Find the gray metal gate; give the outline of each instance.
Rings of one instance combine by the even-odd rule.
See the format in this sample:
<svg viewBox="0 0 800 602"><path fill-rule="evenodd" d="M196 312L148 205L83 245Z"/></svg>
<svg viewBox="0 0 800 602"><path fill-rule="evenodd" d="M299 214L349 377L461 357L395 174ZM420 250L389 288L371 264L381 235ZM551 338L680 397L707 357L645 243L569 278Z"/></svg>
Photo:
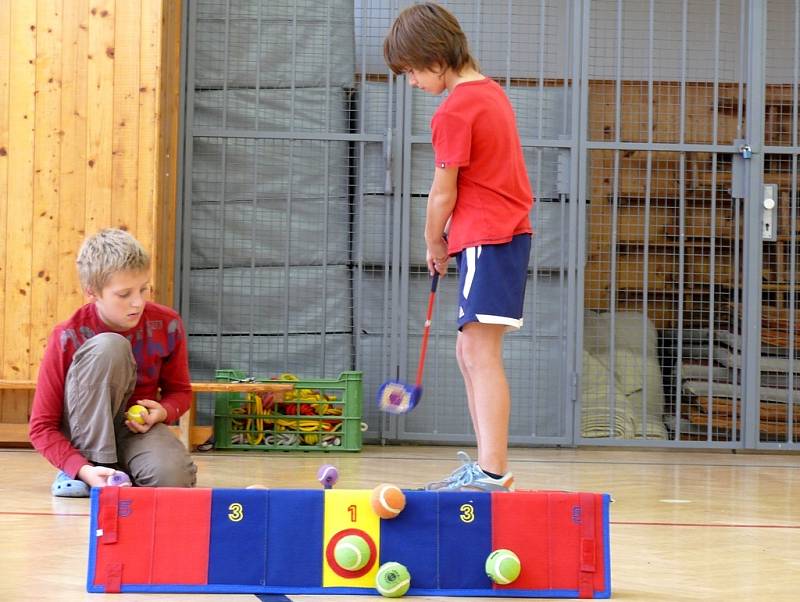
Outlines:
<svg viewBox="0 0 800 602"><path fill-rule="evenodd" d="M717 447L796 447L794 408L795 207L797 134L798 3L754 0L652 1L598 0L585 5L585 69L583 73L588 118L582 162L587 172L582 228L588 229L587 264L580 296L586 308L582 333L580 442Z"/></svg>
<svg viewBox="0 0 800 602"><path fill-rule="evenodd" d="M372 398L382 380L398 377L414 380L427 288L422 237L425 199L432 176L428 121L439 99L426 98L391 77L382 59L382 41L392 19L406 2L203 0L189 4L185 181L183 196L182 306L190 334L190 364L196 378L210 378L216 368L236 368L258 377L290 372L303 376L334 376L343 369L364 371L365 415L370 437L438 442L473 442L460 376L455 361L455 287L446 279L441 285L426 369L424 404L407 418L386 418L375 410ZM533 253L523 333L508 336L506 360L514 399L512 443L572 443L572 360L568 346L575 335L574 304L566 293L575 280L577 261L569 225L576 222L577 162L571 160L577 148L575 91L578 39L573 4L556 1L484 3L464 0L446 3L462 21L485 71L505 85L516 111L537 202L532 217L538 234ZM210 420L211 400L202 400L201 417Z"/></svg>
<svg viewBox="0 0 800 602"><path fill-rule="evenodd" d="M572 177L577 140L573 126L578 116L574 90L578 35L573 4L554 0L486 2L462 0L443 3L457 15L485 74L503 84L516 113L526 163L536 199L531 218L536 233L532 251L522 331L506 336L504 360L512 398L510 443L519 445L572 443L572 360L569 342L574 335L573 306L567 288L575 283L576 257L570 225L576 223L576 206L569 200L577 198L577 177ZM401 232L399 288L400 310L396 317L396 363L401 373L413 378L419 352L429 280L425 263L423 232L426 202L433 170L429 122L440 99L408 87L403 76L397 80L403 91L398 93L398 160L401 164L400 187ZM457 294L455 271L440 284L424 384L424 402L412 413L388 424L387 434L405 440L474 443L463 383L455 358Z"/></svg>
<svg viewBox="0 0 800 602"><path fill-rule="evenodd" d="M754 205L764 208L764 213L756 223L764 241L761 251L762 283L760 326L759 387L758 397L760 404L744 417L754 423L750 441L760 448L798 449L800 437L800 413L797 409L800 381L797 377L800 322L797 313L798 251L798 154L800 150L798 107L800 87L800 3L796 0L769 0L759 18L765 25L763 38L754 38L765 50L762 73L764 78L763 111L760 116L763 120L763 165L758 165L754 185L763 186L763 197L753 194ZM763 174L762 181L756 177Z"/></svg>
<svg viewBox="0 0 800 602"><path fill-rule="evenodd" d="M507 336L505 361L512 391L511 444L594 444L748 448L795 447L797 315L795 311L800 0L452 0L444 3L460 18L484 72L503 84L514 106L536 201L532 215L535 231L523 331ZM202 0L188 4L186 154L183 202L181 307L190 331L190 366L196 378L209 378L216 368L237 368L253 375L335 376L344 369L364 371L365 416L371 439L461 443L474 441L455 358L455 278L445 278L438 294L421 407L403 418L380 416L371 402L378 385L390 377L414 379L428 286L422 237L426 196L432 175L429 121L438 101L392 78L382 60L382 37L406 0ZM210 399L200 414L210 419Z"/></svg>

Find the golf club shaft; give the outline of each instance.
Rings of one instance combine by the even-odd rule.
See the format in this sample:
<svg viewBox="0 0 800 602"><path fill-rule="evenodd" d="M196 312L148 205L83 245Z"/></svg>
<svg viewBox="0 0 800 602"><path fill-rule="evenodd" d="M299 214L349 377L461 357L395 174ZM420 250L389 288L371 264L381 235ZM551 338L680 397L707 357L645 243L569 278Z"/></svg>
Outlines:
<svg viewBox="0 0 800 602"><path fill-rule="evenodd" d="M435 296L439 278L439 272L435 270L431 280L431 288L429 296L426 318L424 326L421 348L417 372L416 383L416 387L421 387L423 378L424 364L427 349L427 345L429 336Z"/></svg>

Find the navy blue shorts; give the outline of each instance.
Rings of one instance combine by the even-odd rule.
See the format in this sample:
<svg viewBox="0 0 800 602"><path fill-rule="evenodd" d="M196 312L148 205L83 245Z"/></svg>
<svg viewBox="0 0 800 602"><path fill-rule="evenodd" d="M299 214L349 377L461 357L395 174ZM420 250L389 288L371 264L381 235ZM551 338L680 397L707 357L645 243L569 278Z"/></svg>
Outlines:
<svg viewBox="0 0 800 602"><path fill-rule="evenodd" d="M457 324L460 331L466 323L474 322L505 325L512 330L521 328L523 321L523 308L529 258L531 247L531 234L521 234L515 236L510 242L496 245L485 245L467 248L456 254L455 258L459 276L459 304Z"/></svg>

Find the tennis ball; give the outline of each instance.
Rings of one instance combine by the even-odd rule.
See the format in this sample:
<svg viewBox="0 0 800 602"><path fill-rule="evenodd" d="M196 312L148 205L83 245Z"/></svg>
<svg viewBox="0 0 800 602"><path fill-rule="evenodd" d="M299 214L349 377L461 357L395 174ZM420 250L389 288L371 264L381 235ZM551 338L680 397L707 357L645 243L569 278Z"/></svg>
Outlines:
<svg viewBox="0 0 800 602"><path fill-rule="evenodd" d="M411 579L408 569L402 564L395 562L387 562L380 566L376 575L376 590L383 596L393 598L402 596L409 590Z"/></svg>
<svg viewBox="0 0 800 602"><path fill-rule="evenodd" d="M338 565L343 569L349 571L357 571L363 568L369 561L371 556L369 547L364 538L358 535L347 535L337 542L334 548L334 557Z"/></svg>
<svg viewBox="0 0 800 602"><path fill-rule="evenodd" d="M487 558L485 565L486 574L492 581L498 584L503 585L509 584L518 578L521 570L521 566L519 558L513 551L506 549L496 549Z"/></svg>
<svg viewBox="0 0 800 602"><path fill-rule="evenodd" d="M405 495L397 485L383 483L374 488L371 495L371 506L375 513L380 517L386 519L391 519L396 517L404 509L406 502Z"/></svg>
<svg viewBox="0 0 800 602"><path fill-rule="evenodd" d="M149 412L143 405L136 404L129 407L126 413L127 420L140 424L145 424L145 416L147 416Z"/></svg>

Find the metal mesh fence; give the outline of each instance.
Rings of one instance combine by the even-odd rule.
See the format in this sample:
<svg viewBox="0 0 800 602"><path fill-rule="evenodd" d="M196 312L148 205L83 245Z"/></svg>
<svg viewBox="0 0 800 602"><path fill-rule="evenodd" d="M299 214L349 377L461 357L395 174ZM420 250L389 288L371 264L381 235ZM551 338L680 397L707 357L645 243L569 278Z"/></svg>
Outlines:
<svg viewBox="0 0 800 602"><path fill-rule="evenodd" d="M189 95L185 228L184 303L190 340L190 368L194 378L212 379L216 369L238 369L255 378L267 378L290 373L303 378L329 377L353 369L356 344L356 293L353 285L357 268L353 163L358 150L353 134L357 113L355 100L357 80L353 2L338 0L319 2L292 0L268 2L204 0L190 5ZM212 399L200 399L201 420L209 421L213 412Z"/></svg>
<svg viewBox="0 0 800 602"><path fill-rule="evenodd" d="M798 3L793 1L757 3L736 0L708 2L634 2L612 0L591 3L587 163L589 174L587 220L588 237L584 300L587 311L583 332L582 419L597 426L592 436L617 441L662 439L671 444L765 447L794 443L794 263L797 129ZM768 52L760 54L762 39Z"/></svg>
<svg viewBox="0 0 800 602"><path fill-rule="evenodd" d="M730 147L743 135L747 114L741 102L746 91L742 49L747 41L740 2L676 2L593 2L590 29L587 165L590 173L587 212L588 245L584 287L584 302L581 435L585 438L644 443L661 440L732 444L741 438L741 387L731 363L738 357L737 310L741 308L741 219L738 200L731 195L732 165ZM726 397L720 394L715 382L726 382ZM726 422L714 419L725 405Z"/></svg>
<svg viewBox="0 0 800 602"><path fill-rule="evenodd" d="M800 149L798 106L800 86L800 3L792 0L770 1L767 7L766 72L765 98L763 111L765 148L763 179L765 186L762 227L762 253L763 257L759 384L761 393L757 416L759 440L766 447L782 447L797 443L800 438L800 419L798 403L800 384L798 377L798 318L797 314L798 246L798 153Z"/></svg>
<svg viewBox="0 0 800 602"><path fill-rule="evenodd" d="M349 368L364 371L365 399L370 400L382 380L399 377L414 380L428 282L422 237L426 199L433 172L429 120L440 100L409 90L390 75L382 59L382 39L404 2L324 0L272 2L205 0L192 5L190 13L188 167L185 196L184 308L190 334L190 363L194 378L212 378L216 369L235 369L260 378L290 372L303 377L329 377ZM514 400L512 440L525 444L540 440L565 441L568 436L566 312L570 189L557 181L574 145L570 58L575 40L571 5L555 1L483 3L470 0L445 3L460 19L484 72L505 86L517 114L526 160L537 200L532 216L537 235L532 256L523 334L508 338L506 359ZM441 286L424 382L426 404L405 419L382 419L368 401L363 410L369 436L432 441L470 441L472 436L465 405L463 383L455 362L455 276ZM210 420L212 400L201 400L201 419Z"/></svg>
<svg viewBox="0 0 800 602"><path fill-rule="evenodd" d="M460 19L484 73L503 85L515 109L528 171L537 200L531 216L536 233L529 269L523 330L506 338L505 361L512 392L511 442L741 447L794 446L800 431L797 410L797 178L800 53L800 0L661 0L511 1L452 0L444 2ZM405 0L203 0L189 5L188 113L182 297L189 333L192 376L211 379L216 368L237 369L261 378L292 371L302 377L330 377L349 369L363 370L368 438L441 442L472 442L463 385L455 360L455 273L440 286L426 367L423 406L401 419L380 416L369 401L382 380L415 377L428 286L422 232L433 169L429 122L440 101L393 79L382 60L382 38ZM211 419L211 400L201 401L201 419Z"/></svg>

